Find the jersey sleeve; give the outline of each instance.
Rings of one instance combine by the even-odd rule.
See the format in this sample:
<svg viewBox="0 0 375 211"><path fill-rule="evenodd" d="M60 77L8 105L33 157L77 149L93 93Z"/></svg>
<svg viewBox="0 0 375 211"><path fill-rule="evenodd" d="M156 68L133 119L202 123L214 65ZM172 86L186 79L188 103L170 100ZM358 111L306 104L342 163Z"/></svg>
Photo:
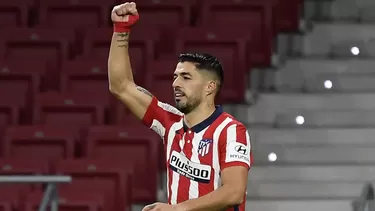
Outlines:
<svg viewBox="0 0 375 211"><path fill-rule="evenodd" d="M249 169L252 163L251 148L250 137L246 127L241 124L231 124L223 130L220 136L219 145L219 154L220 152L219 158L220 166L221 170L228 167L235 166L243 166Z"/></svg>
<svg viewBox="0 0 375 211"><path fill-rule="evenodd" d="M177 121L181 118L182 114L179 110L172 106L168 104L160 102L156 97L153 97L153 98L142 120L143 124L150 128L160 136L164 138L166 131L173 123Z"/></svg>

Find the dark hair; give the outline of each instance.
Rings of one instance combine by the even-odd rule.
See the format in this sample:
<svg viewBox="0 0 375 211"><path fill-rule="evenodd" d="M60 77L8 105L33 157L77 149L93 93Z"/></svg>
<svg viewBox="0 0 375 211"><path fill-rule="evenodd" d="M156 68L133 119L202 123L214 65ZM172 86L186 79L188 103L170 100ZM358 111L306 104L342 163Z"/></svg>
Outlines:
<svg viewBox="0 0 375 211"><path fill-rule="evenodd" d="M206 53L183 53L178 56L178 62L190 62L195 63L196 68L199 70L205 70L215 74L218 78L220 82L219 87L218 94L222 86L224 81L224 74L222 65L216 57Z"/></svg>

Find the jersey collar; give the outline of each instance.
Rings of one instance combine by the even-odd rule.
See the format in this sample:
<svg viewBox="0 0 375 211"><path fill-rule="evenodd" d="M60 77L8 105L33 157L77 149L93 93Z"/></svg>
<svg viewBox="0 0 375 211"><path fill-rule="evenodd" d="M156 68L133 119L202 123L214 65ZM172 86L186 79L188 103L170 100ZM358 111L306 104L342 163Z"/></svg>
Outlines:
<svg viewBox="0 0 375 211"><path fill-rule="evenodd" d="M213 123L223 112L222 107L220 106L216 106L216 108L214 112L206 119L198 124L192 127L191 129L194 133L198 133L200 132L207 127ZM183 128L185 132L190 129L188 127L183 121Z"/></svg>

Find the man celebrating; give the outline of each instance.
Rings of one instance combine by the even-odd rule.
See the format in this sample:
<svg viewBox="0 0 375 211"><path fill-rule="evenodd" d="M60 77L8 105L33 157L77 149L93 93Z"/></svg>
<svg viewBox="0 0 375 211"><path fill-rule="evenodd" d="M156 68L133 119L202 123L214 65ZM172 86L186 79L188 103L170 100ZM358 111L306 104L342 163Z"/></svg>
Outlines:
<svg viewBox="0 0 375 211"><path fill-rule="evenodd" d="M214 100L223 84L223 68L217 59L211 55L200 53L194 53L180 54L174 73L173 87L176 107L161 102L147 91L134 83L128 52L128 45L131 26L138 21L139 15L134 2L122 4L114 7L111 16L114 26L114 31L111 44L108 63L108 70L110 90L116 97L126 105L131 112L147 126L157 133L163 140L166 155L168 194L169 204L157 203L145 207L143 211L167 211L171 210L182 211L201 211L216 210L245 211L247 178L251 163L250 138L245 126L223 111L220 106L215 106Z"/></svg>

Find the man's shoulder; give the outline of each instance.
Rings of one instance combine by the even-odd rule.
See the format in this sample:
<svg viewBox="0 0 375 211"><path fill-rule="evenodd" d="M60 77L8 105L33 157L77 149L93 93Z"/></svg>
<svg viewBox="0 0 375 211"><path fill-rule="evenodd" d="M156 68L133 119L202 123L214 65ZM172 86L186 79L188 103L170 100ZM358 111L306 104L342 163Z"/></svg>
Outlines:
<svg viewBox="0 0 375 211"><path fill-rule="evenodd" d="M229 126L236 125L236 127L245 128L246 130L246 128L245 124L244 124L235 118L230 114L225 112L224 112L221 114L228 118L230 119L230 120L226 126L227 129Z"/></svg>
<svg viewBox="0 0 375 211"><path fill-rule="evenodd" d="M171 115L175 115L178 116L183 117L183 113L173 106L167 103L166 103L159 101L158 100L157 105L160 107L165 111L171 114Z"/></svg>

